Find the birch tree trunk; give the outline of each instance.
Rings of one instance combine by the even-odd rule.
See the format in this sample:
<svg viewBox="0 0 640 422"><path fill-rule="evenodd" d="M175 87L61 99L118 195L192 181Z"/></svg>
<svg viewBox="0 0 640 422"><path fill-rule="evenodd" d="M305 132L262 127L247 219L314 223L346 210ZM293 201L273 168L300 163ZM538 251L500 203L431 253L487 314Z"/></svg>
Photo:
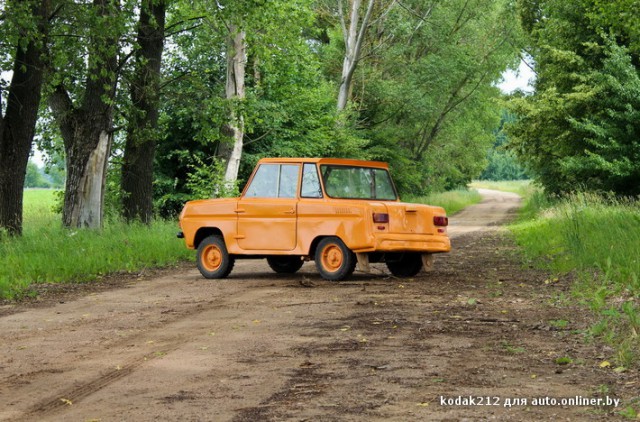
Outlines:
<svg viewBox="0 0 640 422"><path fill-rule="evenodd" d="M244 129L244 117L237 104L245 99L245 75L247 58L246 55L246 33L233 25L229 29L229 35L227 39L227 68L226 87L225 92L227 100L231 102L231 109L228 127L232 135L232 145L229 149L223 148L223 156L227 162L224 180L227 189L232 189L237 179L243 147Z"/></svg>
<svg viewBox="0 0 640 422"><path fill-rule="evenodd" d="M360 16L361 0L351 0L351 6L349 24L348 29L345 20L344 12L342 6L342 0L338 0L339 12L345 45L345 53L338 96L337 108L339 112L345 109L350 98L353 84L353 76L361 57L362 46L365 35L368 28L375 0L368 0L367 8L361 24L360 23Z"/></svg>
<svg viewBox="0 0 640 422"><path fill-rule="evenodd" d="M48 24L47 20L50 13L50 0L43 0L34 4L32 11L36 25L36 33L28 36L22 33L17 45L12 78L9 89L5 116L2 116L2 107L0 107L0 229L6 229L10 235L22 235L23 191L26 169L33 139L40 101L44 70L43 55L44 55ZM27 42L26 49L23 42Z"/></svg>

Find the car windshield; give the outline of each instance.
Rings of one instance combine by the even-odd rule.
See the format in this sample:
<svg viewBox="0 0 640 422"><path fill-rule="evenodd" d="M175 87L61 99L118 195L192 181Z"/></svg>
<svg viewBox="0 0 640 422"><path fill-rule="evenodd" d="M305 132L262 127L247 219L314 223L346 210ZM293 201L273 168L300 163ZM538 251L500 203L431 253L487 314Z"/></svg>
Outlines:
<svg viewBox="0 0 640 422"><path fill-rule="evenodd" d="M326 193L330 198L357 199L396 200L397 196L389 174L387 170L379 168L357 167L333 165L321 165L321 171Z"/></svg>

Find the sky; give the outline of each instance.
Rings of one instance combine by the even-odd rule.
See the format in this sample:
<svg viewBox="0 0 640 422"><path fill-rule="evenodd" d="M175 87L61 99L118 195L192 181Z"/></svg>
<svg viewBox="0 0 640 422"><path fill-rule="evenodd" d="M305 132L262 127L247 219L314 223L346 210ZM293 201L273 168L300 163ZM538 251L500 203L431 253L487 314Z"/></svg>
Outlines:
<svg viewBox="0 0 640 422"><path fill-rule="evenodd" d="M520 64L517 70L508 70L503 73L503 81L497 85L504 93L508 94L518 89L519 89L525 92L533 92L533 88L532 84L535 79L535 74L529 66L524 60L521 60Z"/></svg>

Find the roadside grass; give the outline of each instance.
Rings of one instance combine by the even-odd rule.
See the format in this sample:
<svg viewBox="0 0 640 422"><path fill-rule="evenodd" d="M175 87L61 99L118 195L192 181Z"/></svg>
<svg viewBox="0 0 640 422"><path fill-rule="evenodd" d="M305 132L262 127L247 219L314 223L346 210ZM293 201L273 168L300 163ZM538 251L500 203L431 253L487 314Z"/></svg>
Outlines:
<svg viewBox="0 0 640 422"><path fill-rule="evenodd" d="M572 291L574 299L590 309L597 316L597 321L590 329L588 335L600 339L615 348L617 354L614 358L621 369L636 364L640 358L640 201L636 199L622 199L583 193L571 195L561 200L550 200L537 191L527 199L524 212L527 216L510 227L525 254L540 265L558 274L576 273Z"/></svg>
<svg viewBox="0 0 640 422"><path fill-rule="evenodd" d="M446 211L448 215L454 214L467 206L472 205L481 201L481 195L474 189L459 189L450 191L438 193L434 193L426 196L413 196L409 195L402 198L403 201L433 205L443 207Z"/></svg>
<svg viewBox="0 0 640 422"><path fill-rule="evenodd" d="M193 259L193 253L185 248L183 242L175 237L178 227L176 222L159 220L148 226L140 224L129 225L119 221L107 221L102 231L63 229L60 215L52 211L55 200L53 190L25 190L23 236L19 238L0 237L0 299L16 299L28 293L31 283L88 282L110 273L121 272L136 272L145 268L170 266L186 259Z"/></svg>

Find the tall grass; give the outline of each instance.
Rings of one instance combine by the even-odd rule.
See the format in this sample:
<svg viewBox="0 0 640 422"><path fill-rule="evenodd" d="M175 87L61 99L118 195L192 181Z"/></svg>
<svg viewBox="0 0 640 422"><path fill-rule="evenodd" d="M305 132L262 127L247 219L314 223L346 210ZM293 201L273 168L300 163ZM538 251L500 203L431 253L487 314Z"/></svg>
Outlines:
<svg viewBox="0 0 640 422"><path fill-rule="evenodd" d="M592 327L591 334L598 336L617 348L619 363L628 365L640 358L640 203L636 200L624 200L582 193L573 195L554 203L548 200L532 199L539 202L530 206L531 210L539 210L536 218L519 222L511 228L527 254L559 273L576 272L578 281L574 284L573 293L598 316L599 322Z"/></svg>
<svg viewBox="0 0 640 422"><path fill-rule="evenodd" d="M185 248L183 242L175 238L175 234L178 230L177 222L165 221L156 221L149 226L138 224L129 225L119 221L107 221L102 231L66 229L62 227L60 215L52 211L54 200L54 192L49 190L25 190L23 236L19 238L0 237L0 298L15 298L25 293L32 283L88 282L108 273L123 271L134 272L145 268L167 266L192 257L193 253Z"/></svg>
<svg viewBox="0 0 640 422"><path fill-rule="evenodd" d="M482 198L480 194L475 190L459 189L450 191L438 193L434 193L426 196L407 196L402 198L404 201L409 202L420 203L439 206L443 207L449 216L470 205L480 202Z"/></svg>

